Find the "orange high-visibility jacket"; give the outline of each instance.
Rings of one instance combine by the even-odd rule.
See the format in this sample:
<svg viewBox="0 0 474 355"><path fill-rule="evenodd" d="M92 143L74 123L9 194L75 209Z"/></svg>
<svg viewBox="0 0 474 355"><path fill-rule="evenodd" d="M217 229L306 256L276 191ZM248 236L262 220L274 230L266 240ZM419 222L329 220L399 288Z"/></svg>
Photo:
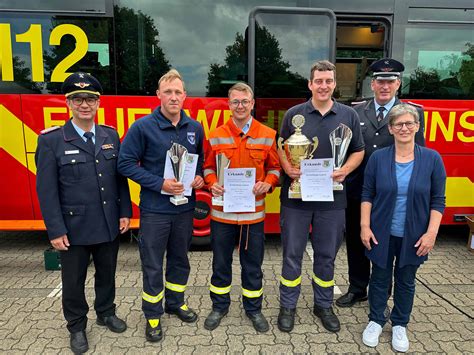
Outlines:
<svg viewBox="0 0 474 355"><path fill-rule="evenodd" d="M209 141L211 148L206 153L204 168L204 178L206 183L209 187L218 181L216 173L216 154L224 153L231 162L229 168L243 168L252 167L256 168L256 182L261 181L267 182L272 186L271 191L275 188L279 180L280 174L280 169L279 158L276 149L276 131L253 119L248 133L244 135L241 129L236 126L231 118L225 124L219 127L210 133ZM223 212L223 206L212 206L211 215L211 219L224 223L235 224L253 224L263 221L265 217L265 193L256 197L256 212L227 213Z"/></svg>

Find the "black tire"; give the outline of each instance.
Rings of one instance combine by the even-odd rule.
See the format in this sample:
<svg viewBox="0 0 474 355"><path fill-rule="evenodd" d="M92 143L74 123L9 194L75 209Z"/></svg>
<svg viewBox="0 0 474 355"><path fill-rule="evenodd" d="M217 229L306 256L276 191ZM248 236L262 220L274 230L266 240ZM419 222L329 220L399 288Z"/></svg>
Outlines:
<svg viewBox="0 0 474 355"><path fill-rule="evenodd" d="M194 236L193 235L192 240L191 244L194 246L210 247L211 241L211 236L209 235L205 236L199 236L201 237Z"/></svg>

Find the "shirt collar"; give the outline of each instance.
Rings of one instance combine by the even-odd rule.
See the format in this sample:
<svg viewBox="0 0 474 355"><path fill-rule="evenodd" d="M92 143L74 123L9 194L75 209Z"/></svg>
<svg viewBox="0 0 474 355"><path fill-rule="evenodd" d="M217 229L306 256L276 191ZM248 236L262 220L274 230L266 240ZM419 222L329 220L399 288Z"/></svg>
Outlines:
<svg viewBox="0 0 474 355"><path fill-rule="evenodd" d="M249 132L252 122L252 117L250 117L250 118L246 124L242 128L243 133L246 134Z"/></svg>
<svg viewBox="0 0 474 355"><path fill-rule="evenodd" d="M374 100L375 110L376 114L378 113L378 109L383 106L385 108L384 115L385 116L391 109L394 105L396 99L395 96L386 104L384 105L379 105L375 99Z"/></svg>
<svg viewBox="0 0 474 355"><path fill-rule="evenodd" d="M320 114L319 110L314 107L312 103L312 99L310 98L306 103L306 112L309 113L317 112ZM334 99L331 99L333 103L332 107L330 109L325 115L324 117L328 115L331 112L335 114L337 114L338 108L339 103Z"/></svg>
<svg viewBox="0 0 474 355"><path fill-rule="evenodd" d="M81 128L78 126L71 120L71 122L74 128L78 134L83 140L87 142L87 138L85 137L84 136L85 131ZM95 124L94 124L91 129L90 132L94 133L92 138L95 143Z"/></svg>

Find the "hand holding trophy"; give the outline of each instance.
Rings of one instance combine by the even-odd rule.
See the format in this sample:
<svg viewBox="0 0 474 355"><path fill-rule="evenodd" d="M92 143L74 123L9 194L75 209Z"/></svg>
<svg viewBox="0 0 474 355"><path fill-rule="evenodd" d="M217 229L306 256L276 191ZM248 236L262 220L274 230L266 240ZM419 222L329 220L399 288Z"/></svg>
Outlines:
<svg viewBox="0 0 474 355"><path fill-rule="evenodd" d="M185 147L177 143L173 143L171 147L167 152L169 159L170 157L171 164L173 171L175 177L178 182L182 182L186 164L188 152ZM188 203L188 199L184 195L184 193L172 196L169 201L175 205L180 205Z"/></svg>
<svg viewBox="0 0 474 355"><path fill-rule="evenodd" d="M226 157L224 153L220 153L216 155L216 172L218 180L218 184L223 187L224 179L224 169L228 168L230 165L230 160ZM224 204L223 196L213 196L212 199L212 205L217 206L223 206Z"/></svg>
<svg viewBox="0 0 474 355"><path fill-rule="evenodd" d="M312 159L314 151L315 151L318 145L318 138L313 136L313 143L306 136L301 133L301 129L305 123L305 117L299 114L294 116L291 121L293 126L295 127L295 132L285 142L281 136L278 140L278 149L282 151L292 166L299 169L302 160L307 159ZM293 199L301 199L301 185L298 177L291 182L288 193L288 198Z"/></svg>
<svg viewBox="0 0 474 355"><path fill-rule="evenodd" d="M341 123L336 129L329 134L329 137L332 149L332 154L334 161L334 170L337 170L341 168L345 161L347 152L350 142L352 138L352 133L351 129L347 126ZM333 190L339 191L343 191L343 185L339 182L333 181Z"/></svg>

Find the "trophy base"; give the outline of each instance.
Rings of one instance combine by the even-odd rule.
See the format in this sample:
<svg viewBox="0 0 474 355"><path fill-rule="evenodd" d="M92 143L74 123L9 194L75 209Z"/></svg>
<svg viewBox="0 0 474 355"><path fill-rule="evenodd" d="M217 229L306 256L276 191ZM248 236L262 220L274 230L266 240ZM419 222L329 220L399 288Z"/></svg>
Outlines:
<svg viewBox="0 0 474 355"><path fill-rule="evenodd" d="M300 199L302 198L301 193L302 192L297 192L289 190L288 193L288 198L291 199Z"/></svg>
<svg viewBox="0 0 474 355"><path fill-rule="evenodd" d="M344 189L344 188L343 184L342 184L338 182L336 183L334 183L333 186L333 191L343 191Z"/></svg>
<svg viewBox="0 0 474 355"><path fill-rule="evenodd" d="M212 200L212 205L215 206L223 206L224 204L224 202L221 196L219 197L213 197Z"/></svg>
<svg viewBox="0 0 474 355"><path fill-rule="evenodd" d="M170 198L170 202L175 205L182 205L188 203L188 198L187 198L183 196L174 196Z"/></svg>

